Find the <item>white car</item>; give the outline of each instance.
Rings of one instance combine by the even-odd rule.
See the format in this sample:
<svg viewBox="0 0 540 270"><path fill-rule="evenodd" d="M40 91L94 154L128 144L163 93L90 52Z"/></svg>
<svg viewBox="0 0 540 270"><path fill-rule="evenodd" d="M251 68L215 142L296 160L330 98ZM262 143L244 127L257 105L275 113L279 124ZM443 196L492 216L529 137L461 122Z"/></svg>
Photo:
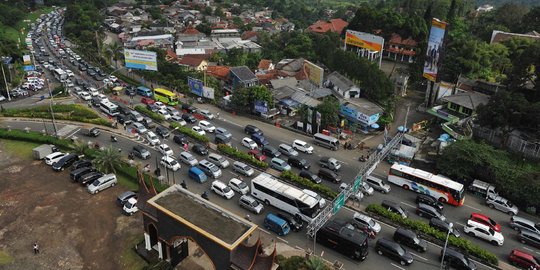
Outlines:
<svg viewBox="0 0 540 270"><path fill-rule="evenodd" d="M107 95L106 97L104 94L98 94L97 98L98 97L101 101L108 101Z"/></svg>
<svg viewBox="0 0 540 270"><path fill-rule="evenodd" d="M202 120L202 121L199 122L199 126L204 130L211 133L215 132L216 127L212 125L212 124L207 121Z"/></svg>
<svg viewBox="0 0 540 270"><path fill-rule="evenodd" d="M208 110L199 110L199 114L203 115L205 118L211 120L215 118L213 114Z"/></svg>
<svg viewBox="0 0 540 270"><path fill-rule="evenodd" d="M74 77L75 76L73 72L70 70L66 70L66 74L70 77Z"/></svg>
<svg viewBox="0 0 540 270"><path fill-rule="evenodd" d="M88 101L91 100L92 97L91 96L88 92L84 91L79 93L80 98L84 100L84 101Z"/></svg>
<svg viewBox="0 0 540 270"><path fill-rule="evenodd" d="M218 180L216 180L212 182L211 186L211 190L215 192L217 194L227 199L229 199L233 198L235 194L233 190L222 182Z"/></svg>
<svg viewBox="0 0 540 270"><path fill-rule="evenodd" d="M51 166L56 162L58 161L66 155L66 153L59 152L55 152L46 156L45 159L44 158L46 164Z"/></svg>
<svg viewBox="0 0 540 270"><path fill-rule="evenodd" d="M154 146L159 144L160 142L159 138L157 136L154 132L150 131L149 130L146 134L146 138L151 145Z"/></svg>
<svg viewBox="0 0 540 270"><path fill-rule="evenodd" d="M294 140L292 146L295 150L308 154L312 154L314 149L313 146L310 145L304 141L300 140Z"/></svg>
<svg viewBox="0 0 540 270"><path fill-rule="evenodd" d="M113 75L112 74L109 78L110 81L115 82L117 81L117 77L116 77Z"/></svg>
<svg viewBox="0 0 540 270"><path fill-rule="evenodd" d="M367 228L371 231L375 232L375 234L378 234L381 230L381 225L378 223L372 218L366 215L361 214L355 212L353 216L353 223L355 227L362 229Z"/></svg>
<svg viewBox="0 0 540 270"><path fill-rule="evenodd" d="M159 109L158 112L160 114L166 119L164 120L168 120L171 119L171 115L169 114L167 110L163 109Z"/></svg>
<svg viewBox="0 0 540 270"><path fill-rule="evenodd" d="M249 193L249 186L243 181L236 178L232 178L229 182L228 184L230 188L239 193L243 195L245 195Z"/></svg>
<svg viewBox="0 0 540 270"><path fill-rule="evenodd" d="M159 101L155 102L154 105L158 107L160 109L166 110L166 105L163 103Z"/></svg>
<svg viewBox="0 0 540 270"><path fill-rule="evenodd" d="M168 156L173 156L174 154L172 149L166 144L160 144L158 147L159 152L163 155Z"/></svg>
<svg viewBox="0 0 540 270"><path fill-rule="evenodd" d="M137 212L138 212L137 201L137 199L133 197L131 198L129 198L127 202L123 205L123 212L128 215L132 215Z"/></svg>
<svg viewBox="0 0 540 270"><path fill-rule="evenodd" d="M200 135L204 136L206 134L204 130L199 126L194 126L193 125L192 130L196 132Z"/></svg>
<svg viewBox="0 0 540 270"><path fill-rule="evenodd" d="M244 137L242 140L242 145L245 147L251 149L249 150L256 149L258 147L257 143L251 139L247 137Z"/></svg>
<svg viewBox="0 0 540 270"><path fill-rule="evenodd" d="M135 129L139 134L143 134L147 132L148 132L148 131L144 125L140 123L136 122L134 122L133 125Z"/></svg>
<svg viewBox="0 0 540 270"><path fill-rule="evenodd" d="M181 115L179 111L175 108L170 106L167 106L166 109L172 117L173 116L179 116Z"/></svg>
<svg viewBox="0 0 540 270"><path fill-rule="evenodd" d="M160 164L173 171L176 171L180 169L181 167L180 163L177 162L173 157L169 156L163 156L161 159Z"/></svg>
<svg viewBox="0 0 540 270"><path fill-rule="evenodd" d="M464 232L468 234L485 240L495 245L502 246L504 242L504 238L502 234L493 230L488 226L478 222L469 219L467 223L464 227Z"/></svg>
<svg viewBox="0 0 540 270"><path fill-rule="evenodd" d="M181 126L185 126L187 124L185 120L184 121L180 115L172 115L170 120L175 122L177 123Z"/></svg>
<svg viewBox="0 0 540 270"><path fill-rule="evenodd" d="M186 151L182 152L181 152L179 156L180 161L181 161L186 164L191 166L195 166L198 165L199 162L198 161L192 154Z"/></svg>

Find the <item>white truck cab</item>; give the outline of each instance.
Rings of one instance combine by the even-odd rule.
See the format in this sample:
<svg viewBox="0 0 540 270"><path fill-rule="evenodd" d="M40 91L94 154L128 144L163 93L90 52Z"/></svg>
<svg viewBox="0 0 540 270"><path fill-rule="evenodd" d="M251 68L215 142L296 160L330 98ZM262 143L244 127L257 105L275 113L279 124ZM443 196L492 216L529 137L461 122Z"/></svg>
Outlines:
<svg viewBox="0 0 540 270"><path fill-rule="evenodd" d="M137 199L133 197L129 199L128 200L124 205L123 208L123 212L128 215L132 215L137 212L138 212L137 201Z"/></svg>

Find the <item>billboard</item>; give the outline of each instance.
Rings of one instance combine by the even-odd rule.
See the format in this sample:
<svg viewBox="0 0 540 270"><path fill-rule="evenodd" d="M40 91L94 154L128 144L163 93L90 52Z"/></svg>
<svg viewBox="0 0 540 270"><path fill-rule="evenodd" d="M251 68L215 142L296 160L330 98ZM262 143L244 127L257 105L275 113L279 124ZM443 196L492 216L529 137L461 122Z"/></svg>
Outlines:
<svg viewBox="0 0 540 270"><path fill-rule="evenodd" d="M442 53L443 45L447 23L434 18L433 19L428 42L428 46L426 52L426 57L423 70L423 77L433 82L437 81L438 70L440 63Z"/></svg>
<svg viewBox="0 0 540 270"><path fill-rule="evenodd" d="M214 88L204 86L203 89L203 97L207 98L208 99L212 99L212 101L215 97L214 96Z"/></svg>
<svg viewBox="0 0 540 270"><path fill-rule="evenodd" d="M303 65L303 69L304 73L308 79L319 87L322 86L323 78L324 74L324 70L320 67L316 65L309 61L305 60Z"/></svg>
<svg viewBox="0 0 540 270"><path fill-rule="evenodd" d="M146 70L157 71L157 55L155 52L149 51L134 50L128 49L124 49L124 53L126 68Z"/></svg>
<svg viewBox="0 0 540 270"><path fill-rule="evenodd" d="M204 86L203 82L199 80L194 78L188 77L188 85L192 93L198 96L203 96L203 90Z"/></svg>
<svg viewBox="0 0 540 270"><path fill-rule="evenodd" d="M268 112L268 103L265 101L256 100L255 103L255 111L262 113L264 113Z"/></svg>
<svg viewBox="0 0 540 270"><path fill-rule="evenodd" d="M368 50L382 52L383 48L384 39L382 37L362 32L355 31L351 30L347 30L346 33L345 44L363 48Z"/></svg>
<svg viewBox="0 0 540 270"><path fill-rule="evenodd" d="M30 65L31 63L31 59L30 55L23 55L23 61L24 65Z"/></svg>

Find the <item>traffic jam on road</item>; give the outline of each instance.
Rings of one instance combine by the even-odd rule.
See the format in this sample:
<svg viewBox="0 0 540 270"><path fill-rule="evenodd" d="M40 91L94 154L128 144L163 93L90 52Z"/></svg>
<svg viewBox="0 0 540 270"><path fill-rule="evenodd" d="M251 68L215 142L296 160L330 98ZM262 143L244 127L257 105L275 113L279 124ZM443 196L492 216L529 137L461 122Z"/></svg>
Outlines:
<svg viewBox="0 0 540 270"><path fill-rule="evenodd" d="M359 260L378 269L402 268L408 265L431 269L439 268L443 253L440 245L427 242L416 232L378 221L366 213L346 207L317 232L315 241L321 245L306 244L305 227L330 203L314 191L295 186L279 178L279 172L291 171L315 183L329 186L336 191L347 188L353 181L361 164L349 151L340 149L340 142L336 138L320 133L307 137L263 123L258 124L226 113L219 114L218 109L205 104L193 105L181 102L174 92L163 89L129 85L87 62L65 44L62 35L62 12L54 11L39 21L31 36L38 49L35 60L50 72L46 74L63 83L81 102L90 106L120 124L119 132L125 134L117 136L105 130L79 130L71 135L91 141L99 148L110 146L120 149L129 159L141 161L147 171L162 176L167 183L180 184L210 200L219 200L222 206L247 218L260 226L262 231L300 249L311 249L330 261L338 260L354 266ZM523 214L510 202L496 193L495 187L477 180L467 186L446 177L401 164L387 164L383 161L362 183L359 193L352 196L363 205L377 204L405 218L420 220L436 229L457 237L467 238L475 244L497 255L501 261L509 262L524 268L539 266L535 258L540 255L540 225L533 219ZM72 154L55 152L45 157L46 164L61 170L70 166L72 180L87 186L88 192L95 193L116 184L116 177L97 172L87 160L75 160ZM124 102L117 102L124 97L134 105L142 105L164 117L167 123L175 123L187 127L216 144L227 144L268 164L271 169L264 171L239 160L235 160L164 125L154 123L150 117L134 110ZM464 252L454 248L444 250L446 264L457 269L491 269L477 261L473 262ZM136 194L120 194L119 201L128 215L136 212ZM114 95L105 95L104 86L117 89ZM27 79L26 86L43 84L39 80ZM137 140L129 139L136 133Z"/></svg>

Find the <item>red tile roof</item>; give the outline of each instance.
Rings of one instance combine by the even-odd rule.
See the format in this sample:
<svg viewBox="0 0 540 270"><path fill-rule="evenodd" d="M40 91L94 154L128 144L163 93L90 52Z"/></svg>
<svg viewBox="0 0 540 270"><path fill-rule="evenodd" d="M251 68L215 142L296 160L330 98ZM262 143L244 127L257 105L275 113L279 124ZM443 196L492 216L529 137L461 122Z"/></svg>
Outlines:
<svg viewBox="0 0 540 270"><path fill-rule="evenodd" d="M324 21L320 20L308 27L307 31L318 33L325 33L329 31L331 31L340 34L344 28L348 26L348 22L345 21L339 18L337 19L332 19L329 21Z"/></svg>
<svg viewBox="0 0 540 270"><path fill-rule="evenodd" d="M208 75L209 75L221 80L226 80L228 76L230 71L229 67L225 66L208 66L206 71Z"/></svg>
<svg viewBox="0 0 540 270"><path fill-rule="evenodd" d="M185 55L180 61L179 59L179 64L189 66L195 68L199 67L199 66L205 59L200 57L196 57L193 55Z"/></svg>
<svg viewBox="0 0 540 270"><path fill-rule="evenodd" d="M178 58L178 57L175 53L175 52L169 49L166 52L166 58L170 61L177 60Z"/></svg>
<svg viewBox="0 0 540 270"><path fill-rule="evenodd" d="M418 42L409 37L406 39L402 39L402 38L399 34L393 33L390 38L389 43L392 44L401 45L409 47L417 47Z"/></svg>
<svg viewBox="0 0 540 270"><path fill-rule="evenodd" d="M243 33L241 37L243 41L244 40L250 39L257 36L258 35L257 32L251 31L247 31Z"/></svg>
<svg viewBox="0 0 540 270"><path fill-rule="evenodd" d="M198 30L192 27L190 27L186 28L183 32L183 34L188 35L198 35L201 33Z"/></svg>
<svg viewBox="0 0 540 270"><path fill-rule="evenodd" d="M271 64L272 64L272 60L263 59L259 62L258 67L258 69L261 70L267 70L269 69Z"/></svg>
<svg viewBox="0 0 540 270"><path fill-rule="evenodd" d="M272 70L264 74L256 74L257 79L258 79L261 84L266 84L270 83L270 80L277 79L279 75L279 72L276 70Z"/></svg>

